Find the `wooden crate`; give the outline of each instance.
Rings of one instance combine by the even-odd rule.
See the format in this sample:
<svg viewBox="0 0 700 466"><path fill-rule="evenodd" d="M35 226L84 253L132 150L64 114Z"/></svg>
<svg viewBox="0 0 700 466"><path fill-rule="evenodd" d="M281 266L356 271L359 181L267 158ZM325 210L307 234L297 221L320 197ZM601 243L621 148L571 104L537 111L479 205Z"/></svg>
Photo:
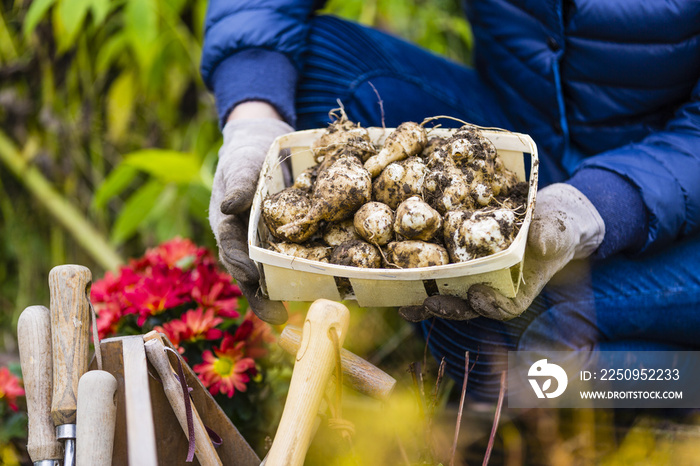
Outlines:
<svg viewBox="0 0 700 466"><path fill-rule="evenodd" d="M273 143L262 169L250 216L248 243L250 256L260 269L262 290L271 300L296 301L311 301L321 298L336 300L355 300L363 307L399 306L420 304L435 289L441 294L466 298L469 287L476 283L488 284L506 296L514 297L521 281L523 256L537 190L538 157L535 143L528 135L498 130L483 130L483 134L493 143L506 167L515 172L520 180L529 182L527 210L523 223L515 239L507 249L492 255L460 263L413 269L365 269L324 263L297 258L267 249L269 232L262 218L262 203L266 195L280 191L305 169L315 163L310 146L325 131L320 129L295 132L280 137ZM393 129L368 128L372 141L380 145ZM430 136L450 136L455 130L438 128L430 131ZM527 180L525 166L526 154L530 155L530 171ZM339 285L339 281L351 282L351 290ZM282 157L290 163L281 163Z"/></svg>

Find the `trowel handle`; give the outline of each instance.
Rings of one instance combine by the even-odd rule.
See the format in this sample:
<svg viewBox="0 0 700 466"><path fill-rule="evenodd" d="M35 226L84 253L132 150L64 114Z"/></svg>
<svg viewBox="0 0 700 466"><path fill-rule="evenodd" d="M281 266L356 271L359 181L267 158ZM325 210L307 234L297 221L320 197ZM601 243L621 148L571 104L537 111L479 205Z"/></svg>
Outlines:
<svg viewBox="0 0 700 466"><path fill-rule="evenodd" d="M76 464L83 466L99 466L111 464L116 420L116 393L118 385L116 378L108 372L99 370L94 370L85 373L80 379L78 388L76 434Z"/></svg>
<svg viewBox="0 0 700 466"><path fill-rule="evenodd" d="M88 370L90 314L89 310L88 291L92 279L90 269L77 265L62 265L53 268L49 274L53 366L53 392L51 413L55 425L75 424L76 418L78 384L81 376Z"/></svg>
<svg viewBox="0 0 700 466"><path fill-rule="evenodd" d="M144 344L148 360L158 372L166 396L186 436L188 431L185 402L181 385L177 380L171 366L163 343L158 337L150 338L151 334L147 334L144 339L149 338ZM213 466L222 465L221 461L197 410L192 403L192 421L194 425L195 454L201 466Z"/></svg>
<svg viewBox="0 0 700 466"><path fill-rule="evenodd" d="M20 360L24 384L28 415L28 438L27 449L32 462L61 459L63 447L56 439L53 422L51 418L52 374L51 328L50 310L43 306L30 306L23 311L19 318L17 327Z"/></svg>
<svg viewBox="0 0 700 466"><path fill-rule="evenodd" d="M341 352L341 361L344 383L358 392L382 401L388 400L396 384L396 380L388 374L359 356L343 348ZM287 324L278 339L279 346L292 355L296 355L302 339L302 329Z"/></svg>
<svg viewBox="0 0 700 466"><path fill-rule="evenodd" d="M340 303L327 300L317 300L311 306L306 317L302 332L302 338L297 354L289 391L278 429L266 460L266 466L295 466L302 465L311 440L314 422L336 361L336 343L342 347L349 323L349 310ZM337 343L331 336L332 331L337 335Z"/></svg>

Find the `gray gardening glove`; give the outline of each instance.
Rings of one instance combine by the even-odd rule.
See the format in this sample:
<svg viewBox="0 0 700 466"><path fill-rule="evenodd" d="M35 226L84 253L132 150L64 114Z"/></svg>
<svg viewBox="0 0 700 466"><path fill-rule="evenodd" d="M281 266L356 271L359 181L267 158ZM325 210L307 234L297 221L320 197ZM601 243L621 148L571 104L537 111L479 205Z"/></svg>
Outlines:
<svg viewBox="0 0 700 466"><path fill-rule="evenodd" d="M223 128L223 144L219 152L219 159L214 179L209 209L209 220L219 248L220 259L230 274L236 281L254 313L263 320L272 324L281 324L287 321L287 311L282 303L267 300L262 297L259 286L259 272L248 254L247 237L249 212L256 189L260 171L268 151L274 139L293 130L291 126L282 121L271 118L237 119L229 121Z"/></svg>
<svg viewBox="0 0 700 466"><path fill-rule="evenodd" d="M497 320L508 320L516 317L526 310L554 275L572 260L586 258L596 250L602 241L605 233L604 222L595 208L585 195L571 185L561 183L548 186L538 193L537 202L529 232L523 268L523 280L515 298L507 298L486 285L474 285L470 287L467 300L446 296L435 296L427 298L421 306L401 307L400 312L405 319L412 321L419 321L433 316L452 320L467 320L480 315Z"/></svg>

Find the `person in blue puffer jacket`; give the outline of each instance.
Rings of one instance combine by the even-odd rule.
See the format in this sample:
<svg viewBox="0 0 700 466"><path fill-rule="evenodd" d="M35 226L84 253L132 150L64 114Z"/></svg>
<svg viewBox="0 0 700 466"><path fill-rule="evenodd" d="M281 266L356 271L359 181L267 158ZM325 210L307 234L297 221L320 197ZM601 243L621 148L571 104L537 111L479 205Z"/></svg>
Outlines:
<svg viewBox="0 0 700 466"><path fill-rule="evenodd" d="M552 350L697 349L700 324L700 114L700 3L694 0L662 1L632 0L473 0L465 8L475 36L475 69L453 63L385 33L333 17L314 13L324 2L284 0L238 1L211 0L207 12L201 74L215 96L223 135L209 213L223 263L238 282L254 311L267 322L282 323L288 317L282 304L265 300L258 290L259 274L246 253L246 220L261 165L272 139L294 129L326 127L330 110L342 102L349 118L365 126L392 125L436 115L451 115L482 126L503 128L530 134L538 145L540 160L540 189L526 252L523 284L514 299L507 299L484 285L471 286L468 300L428 298L422 306L400 309L407 319L420 322L433 355L446 358L449 373L457 380L463 379L465 350L476 363L469 377L470 392L487 399L496 396L507 350Z"/></svg>

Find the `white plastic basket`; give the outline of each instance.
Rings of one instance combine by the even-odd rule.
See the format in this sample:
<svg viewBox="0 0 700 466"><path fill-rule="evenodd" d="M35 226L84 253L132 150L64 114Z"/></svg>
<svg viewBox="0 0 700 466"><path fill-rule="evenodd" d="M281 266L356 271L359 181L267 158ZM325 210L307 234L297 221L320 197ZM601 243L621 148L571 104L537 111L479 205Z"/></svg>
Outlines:
<svg viewBox="0 0 700 466"><path fill-rule="evenodd" d="M514 297L521 281L524 251L536 195L538 164L537 147L529 135L498 130L483 130L483 134L493 143L506 167L515 172L519 180L526 181L525 154L530 154L529 191L525 218L515 239L507 249L489 256L464 262L432 267L405 269L367 269L323 263L294 257L267 249L268 230L261 216L263 199L269 194L285 189L285 174L280 157L290 157L292 179L314 163L311 145L325 130L319 129L291 133L277 138L271 147L262 169L251 211L248 236L249 254L260 270L262 290L270 300L291 301L313 301L320 298L335 300L356 300L361 307L388 307L420 304L430 294L438 293L466 298L469 287L476 283L487 284L508 297ZM372 141L380 145L393 128L368 128ZM430 131L429 136L448 136L457 130L437 128ZM338 286L341 278L349 280L352 289L346 293L347 286Z"/></svg>

